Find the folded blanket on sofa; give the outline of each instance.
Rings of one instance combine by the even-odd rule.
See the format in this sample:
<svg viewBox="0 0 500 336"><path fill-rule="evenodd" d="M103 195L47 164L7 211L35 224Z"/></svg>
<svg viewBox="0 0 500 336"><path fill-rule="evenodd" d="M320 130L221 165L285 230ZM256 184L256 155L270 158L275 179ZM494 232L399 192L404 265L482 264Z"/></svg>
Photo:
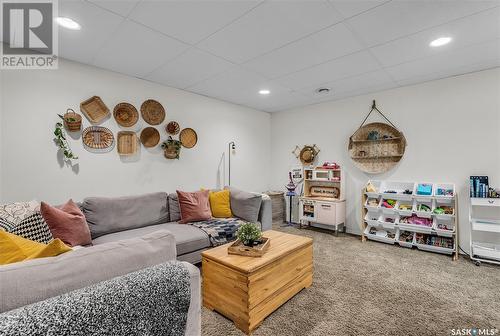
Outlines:
<svg viewBox="0 0 500 336"><path fill-rule="evenodd" d="M195 226L206 232L209 237L211 243L213 247L225 244L232 241L236 239L236 233L240 225L248 222L238 218L225 218L223 219L212 219L204 221L195 222L189 223Z"/></svg>
<svg viewBox="0 0 500 336"><path fill-rule="evenodd" d="M100 335L128 336L135 335L163 335L184 336L188 311L190 304L190 290L189 273L186 267L179 262L171 261L105 281L42 301L0 314L0 335L18 336L25 335L73 335L77 336Z"/></svg>

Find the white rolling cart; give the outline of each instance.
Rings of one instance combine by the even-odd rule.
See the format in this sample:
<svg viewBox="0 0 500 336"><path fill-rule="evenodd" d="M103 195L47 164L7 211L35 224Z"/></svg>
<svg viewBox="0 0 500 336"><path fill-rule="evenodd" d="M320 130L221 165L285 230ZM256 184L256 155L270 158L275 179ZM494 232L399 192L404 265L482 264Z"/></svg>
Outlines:
<svg viewBox="0 0 500 336"><path fill-rule="evenodd" d="M469 211L470 233L470 257L478 266L483 262L500 265L500 237L500 198L471 198ZM488 238L486 242L485 236Z"/></svg>

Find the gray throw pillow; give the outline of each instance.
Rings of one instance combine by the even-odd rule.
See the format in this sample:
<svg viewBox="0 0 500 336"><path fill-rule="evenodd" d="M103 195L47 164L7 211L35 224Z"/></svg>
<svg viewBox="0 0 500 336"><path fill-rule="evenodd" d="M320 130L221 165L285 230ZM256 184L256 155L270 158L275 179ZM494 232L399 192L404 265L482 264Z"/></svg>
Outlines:
<svg viewBox="0 0 500 336"><path fill-rule="evenodd" d="M178 199L178 197L176 193L170 193L168 197L168 202L170 217L170 221L173 222L177 222L181 219L180 210Z"/></svg>
<svg viewBox="0 0 500 336"><path fill-rule="evenodd" d="M234 215L246 221L251 222L257 223L259 214L262 201L262 197L261 195L248 192L240 190L236 188L231 187L227 187L230 191L230 200L231 210Z"/></svg>

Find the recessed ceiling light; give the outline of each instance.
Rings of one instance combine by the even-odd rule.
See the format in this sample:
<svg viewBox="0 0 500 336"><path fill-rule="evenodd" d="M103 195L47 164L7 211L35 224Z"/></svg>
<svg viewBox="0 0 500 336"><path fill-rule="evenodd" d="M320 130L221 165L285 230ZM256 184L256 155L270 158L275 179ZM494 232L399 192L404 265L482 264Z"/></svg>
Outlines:
<svg viewBox="0 0 500 336"><path fill-rule="evenodd" d="M429 45L432 47L439 47L448 44L453 39L450 37L441 37L436 39L432 41L431 41Z"/></svg>
<svg viewBox="0 0 500 336"><path fill-rule="evenodd" d="M263 95L267 95L270 94L270 90L264 89L263 89L259 91L259 94Z"/></svg>
<svg viewBox="0 0 500 336"><path fill-rule="evenodd" d="M65 17L58 17L54 20L61 26L68 29L75 30L80 30L81 28L80 24L73 20L73 19Z"/></svg>
<svg viewBox="0 0 500 336"><path fill-rule="evenodd" d="M322 87L317 89L316 88L315 93L320 94L326 94L330 93L331 89L326 87Z"/></svg>

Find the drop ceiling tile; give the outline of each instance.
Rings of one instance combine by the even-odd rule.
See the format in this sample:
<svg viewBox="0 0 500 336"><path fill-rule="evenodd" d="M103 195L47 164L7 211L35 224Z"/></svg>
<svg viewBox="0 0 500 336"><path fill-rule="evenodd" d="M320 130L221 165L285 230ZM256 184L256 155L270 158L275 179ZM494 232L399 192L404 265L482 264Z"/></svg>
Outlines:
<svg viewBox="0 0 500 336"><path fill-rule="evenodd" d="M300 92L313 98L322 99L329 96L334 96L355 91L363 91L378 87L385 86L389 84L397 85L385 71L381 70L374 71L343 79L322 84L323 86L331 89L330 93L323 95L315 93L317 87L313 86L299 90Z"/></svg>
<svg viewBox="0 0 500 336"><path fill-rule="evenodd" d="M127 17L131 11L141 0L86 0L100 7L124 17Z"/></svg>
<svg viewBox="0 0 500 336"><path fill-rule="evenodd" d="M220 74L187 88L190 91L208 96L214 97L239 104L244 104L258 97L264 99L268 97L259 94L258 91L262 89L269 89L273 95L281 94L290 90L283 87L276 83L272 83L263 77L250 71L245 70L239 66L233 66L232 68Z"/></svg>
<svg viewBox="0 0 500 336"><path fill-rule="evenodd" d="M323 30L264 55L256 58L245 64L245 66L269 78L275 78L336 58L361 50L363 48L353 35L341 22L331 27Z"/></svg>
<svg viewBox="0 0 500 336"><path fill-rule="evenodd" d="M466 17L437 27L375 47L371 49L373 55L386 67L392 66L424 57L441 54L459 48L473 44L500 38L500 8L497 8ZM429 43L433 40L443 36L448 36L453 38L452 42L447 45L437 48L429 47Z"/></svg>
<svg viewBox="0 0 500 336"><path fill-rule="evenodd" d="M500 39L473 45L432 56L405 63L384 69L397 81L402 82L408 80L421 78L423 81L447 77L464 73L461 69L468 66L483 65L483 69L500 64Z"/></svg>
<svg viewBox="0 0 500 336"><path fill-rule="evenodd" d="M349 0L330 0L330 3L342 14L344 18L349 18L353 16L371 9L380 5L384 3L389 1L387 0L355 0L357 1Z"/></svg>
<svg viewBox="0 0 500 336"><path fill-rule="evenodd" d="M248 100L243 102L244 105L249 106L255 109L268 112L272 112L284 110L290 107L297 106L301 106L309 104L310 98L298 92L283 88L280 90L276 90L276 85L271 83L271 87L273 87L272 93L266 96L258 95L254 95Z"/></svg>
<svg viewBox="0 0 500 336"><path fill-rule="evenodd" d="M185 88L223 71L231 67L233 64L222 59L195 48L191 48L171 61L157 69L145 77L147 79L159 83L179 88Z"/></svg>
<svg viewBox="0 0 500 336"><path fill-rule="evenodd" d="M260 5L244 16L198 44L198 47L236 63L242 63L291 42L338 22L342 19L340 14L329 4L325 1L268 1Z"/></svg>
<svg viewBox="0 0 500 336"><path fill-rule="evenodd" d="M123 20L123 18L84 1L59 1L59 16L69 17L73 19L81 25L81 30L71 30L60 27L58 30L59 38L59 56L84 63L89 63L105 43L113 34Z"/></svg>
<svg viewBox="0 0 500 336"><path fill-rule="evenodd" d="M380 66L374 58L366 51L362 51L357 53L346 56L303 70L297 72L283 77L276 80L277 82L286 87L296 90L322 84L331 82L345 78L380 69Z"/></svg>
<svg viewBox="0 0 500 336"><path fill-rule="evenodd" d="M97 66L133 76L142 77L156 69L169 60L172 59L187 49L188 45L182 43L129 20L125 20L120 26L112 38L99 53L92 63Z"/></svg>
<svg viewBox="0 0 500 336"><path fill-rule="evenodd" d="M260 1L253 0L237 1L208 1L143 1L131 13L130 18L152 28L190 44L195 44L239 17L260 3Z"/></svg>
<svg viewBox="0 0 500 336"><path fill-rule="evenodd" d="M367 46L373 46L383 43L439 25L443 24L452 20L476 13L480 11L498 6L498 1L476 1L459 0L455 1L392 1L382 5L364 13L347 20L349 27L364 41Z"/></svg>

